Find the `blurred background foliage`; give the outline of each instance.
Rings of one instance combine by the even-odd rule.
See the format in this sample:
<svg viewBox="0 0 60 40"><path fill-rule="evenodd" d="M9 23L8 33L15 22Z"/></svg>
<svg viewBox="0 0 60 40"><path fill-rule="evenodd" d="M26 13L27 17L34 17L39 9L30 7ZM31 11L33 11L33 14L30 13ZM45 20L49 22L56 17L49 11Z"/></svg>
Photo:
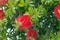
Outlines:
<svg viewBox="0 0 60 40"><path fill-rule="evenodd" d="M4 20L0 21L0 40L26 40L26 31L17 30L14 28L18 26L16 25L15 21L16 17L19 17L17 16L27 13L25 14L30 14L32 16L32 20L34 24L33 30L34 29L36 29L38 31L38 35L39 35L37 40L60 40L60 20L55 17L54 12L54 8L59 2L60 4L60 0L8 0L8 4L4 6L0 6L1 7L4 9L6 16Z"/></svg>

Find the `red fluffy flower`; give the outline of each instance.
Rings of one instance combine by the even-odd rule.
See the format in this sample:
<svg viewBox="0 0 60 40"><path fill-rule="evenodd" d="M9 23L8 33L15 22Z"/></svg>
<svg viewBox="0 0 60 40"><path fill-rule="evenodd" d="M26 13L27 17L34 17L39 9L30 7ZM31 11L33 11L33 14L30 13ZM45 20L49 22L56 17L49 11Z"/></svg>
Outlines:
<svg viewBox="0 0 60 40"><path fill-rule="evenodd" d="M21 23L20 29L22 30L31 28L32 26L31 16L29 15L22 15L24 16L20 16L17 18L17 22Z"/></svg>
<svg viewBox="0 0 60 40"><path fill-rule="evenodd" d="M55 7L54 12L56 16L56 17L60 19L60 4L59 4Z"/></svg>
<svg viewBox="0 0 60 40"><path fill-rule="evenodd" d="M0 5L6 5L8 2L8 0L0 0Z"/></svg>
<svg viewBox="0 0 60 40"><path fill-rule="evenodd" d="M27 36L27 40L37 40L38 34L39 33L35 30L32 29L28 31Z"/></svg>
<svg viewBox="0 0 60 40"><path fill-rule="evenodd" d="M28 29L32 27L32 22L30 21L26 23L25 24L24 22L20 28L21 30Z"/></svg>
<svg viewBox="0 0 60 40"><path fill-rule="evenodd" d="M5 15L2 9L0 9L0 20L4 19Z"/></svg>

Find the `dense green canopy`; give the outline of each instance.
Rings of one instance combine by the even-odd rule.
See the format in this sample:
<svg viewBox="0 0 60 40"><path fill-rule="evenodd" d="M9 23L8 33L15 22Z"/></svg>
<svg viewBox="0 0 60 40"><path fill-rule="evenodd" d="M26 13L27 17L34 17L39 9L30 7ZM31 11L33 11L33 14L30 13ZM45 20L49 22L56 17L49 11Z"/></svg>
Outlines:
<svg viewBox="0 0 60 40"><path fill-rule="evenodd" d="M2 8L5 14L5 18L2 20L0 20L0 40L26 40L26 34L28 31L29 30L25 30L23 31L18 29L19 25L16 23L16 19L19 15L20 16L24 14L28 14L32 16L32 20L31 20L33 23L32 29L33 29L37 30L38 34L38 36L37 40L60 40L60 19L56 18L55 14L54 13L54 9L56 6L56 5L60 3L60 0L8 0L8 3L5 5L0 5L0 8Z"/></svg>

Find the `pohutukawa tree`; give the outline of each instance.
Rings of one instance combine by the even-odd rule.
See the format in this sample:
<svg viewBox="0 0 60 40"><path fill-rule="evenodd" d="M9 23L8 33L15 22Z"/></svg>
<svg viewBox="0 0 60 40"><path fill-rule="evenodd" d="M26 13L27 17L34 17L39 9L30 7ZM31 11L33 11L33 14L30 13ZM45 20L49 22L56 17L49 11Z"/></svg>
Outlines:
<svg viewBox="0 0 60 40"><path fill-rule="evenodd" d="M60 40L60 0L0 0L0 40Z"/></svg>

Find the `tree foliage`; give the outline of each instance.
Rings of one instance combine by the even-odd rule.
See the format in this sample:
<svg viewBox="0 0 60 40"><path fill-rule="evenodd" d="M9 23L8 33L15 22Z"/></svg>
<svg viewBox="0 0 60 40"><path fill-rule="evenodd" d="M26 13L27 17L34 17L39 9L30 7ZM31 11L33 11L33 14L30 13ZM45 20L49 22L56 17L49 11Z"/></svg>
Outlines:
<svg viewBox="0 0 60 40"><path fill-rule="evenodd" d="M18 29L19 26L18 25L16 22L16 18L19 16L24 15L22 14L27 14L31 15L32 19L31 21L33 22L33 27L31 28L37 30L38 34L38 36L37 40L60 40L60 31L59 33L60 29L60 19L56 18L55 14L54 13L54 9L56 6L56 5L60 3L60 0L8 0L8 3L5 5L0 5L0 8L2 8L5 14L5 18L2 20L0 20L0 40L26 40L26 35L28 31L29 30L25 30L23 31Z"/></svg>

